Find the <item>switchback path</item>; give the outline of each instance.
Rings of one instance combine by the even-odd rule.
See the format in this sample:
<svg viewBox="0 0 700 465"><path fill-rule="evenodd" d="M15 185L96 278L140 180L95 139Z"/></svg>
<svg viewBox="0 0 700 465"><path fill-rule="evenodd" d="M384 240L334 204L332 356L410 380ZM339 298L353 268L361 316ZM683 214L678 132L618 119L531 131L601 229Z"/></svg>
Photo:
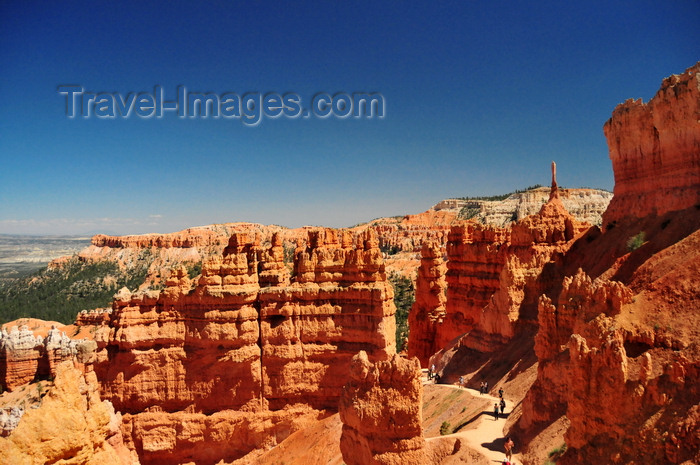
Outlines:
<svg viewBox="0 0 700 465"><path fill-rule="evenodd" d="M464 440L471 447L480 452L485 456L493 463L501 463L505 456L505 452L503 447L505 440L503 433L506 419L500 416L498 420L494 420L493 410L486 410L481 413L478 419L474 421L472 428L445 436L446 437L458 437ZM478 398L487 399L494 403L498 403L501 399L487 394L482 394L477 390L449 384L437 384L436 387L446 389L455 389L468 391L473 397ZM522 464L520 454L513 453L513 459L517 464ZM505 415L509 415L511 411L508 407L514 403L506 399L507 404ZM423 384L432 384L432 381L428 381L426 376L423 381ZM514 449L518 450L518 444L516 444Z"/></svg>

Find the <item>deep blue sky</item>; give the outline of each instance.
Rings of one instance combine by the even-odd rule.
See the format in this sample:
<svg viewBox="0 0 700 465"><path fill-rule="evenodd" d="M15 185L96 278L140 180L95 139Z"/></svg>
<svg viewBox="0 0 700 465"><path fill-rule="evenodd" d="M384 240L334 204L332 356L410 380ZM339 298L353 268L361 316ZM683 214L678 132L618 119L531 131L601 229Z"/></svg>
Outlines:
<svg viewBox="0 0 700 465"><path fill-rule="evenodd" d="M294 227L304 225L348 226L378 217L420 212L446 197L499 194L537 183L549 183L549 162L556 159L561 186L613 188L613 177L602 127L616 105L628 98L651 99L665 76L683 71L700 59L700 4L696 1L634 1L616 2L443 2L439 4L406 2L224 2L143 4L139 2L0 2L0 233L60 234L169 232L196 225L234 221L249 221ZM229 92L297 92L307 105L316 92L380 92L387 102L385 119L266 119L252 128L235 119L180 119L171 113L162 118L70 119L65 116L65 98L56 91L60 84L78 84L94 92L149 92L159 84L172 99L179 84L192 91Z"/></svg>

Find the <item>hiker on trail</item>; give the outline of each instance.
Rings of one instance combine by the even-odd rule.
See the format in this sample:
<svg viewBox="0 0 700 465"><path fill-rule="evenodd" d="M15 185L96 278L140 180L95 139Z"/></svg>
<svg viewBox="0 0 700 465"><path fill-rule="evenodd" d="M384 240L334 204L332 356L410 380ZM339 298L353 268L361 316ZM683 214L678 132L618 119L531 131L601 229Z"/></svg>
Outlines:
<svg viewBox="0 0 700 465"><path fill-rule="evenodd" d="M486 380L484 383L484 394L488 394L488 383Z"/></svg>
<svg viewBox="0 0 700 465"><path fill-rule="evenodd" d="M503 387L500 387L498 393L499 393L499 397L502 399L503 398L503 394L504 392L502 388Z"/></svg>
<svg viewBox="0 0 700 465"><path fill-rule="evenodd" d="M430 369L429 372L429 379L432 379L435 375L436 373L435 366L436 365L432 364Z"/></svg>
<svg viewBox="0 0 700 465"><path fill-rule="evenodd" d="M514 445L514 443L510 436L506 438L504 445L504 446L506 457L510 463L511 460L512 462L512 453Z"/></svg>
<svg viewBox="0 0 700 465"><path fill-rule="evenodd" d="M499 406L496 402L494 405L494 414L495 420L498 420L499 408Z"/></svg>
<svg viewBox="0 0 700 465"><path fill-rule="evenodd" d="M483 380L480 384L480 389L479 387L480 394L484 395L484 383Z"/></svg>
<svg viewBox="0 0 700 465"><path fill-rule="evenodd" d="M459 379L459 384L460 388L463 388L464 379L463 376L460 376Z"/></svg>
<svg viewBox="0 0 700 465"><path fill-rule="evenodd" d="M503 416L505 408L506 404L504 399L502 398L501 397L500 406L501 413Z"/></svg>

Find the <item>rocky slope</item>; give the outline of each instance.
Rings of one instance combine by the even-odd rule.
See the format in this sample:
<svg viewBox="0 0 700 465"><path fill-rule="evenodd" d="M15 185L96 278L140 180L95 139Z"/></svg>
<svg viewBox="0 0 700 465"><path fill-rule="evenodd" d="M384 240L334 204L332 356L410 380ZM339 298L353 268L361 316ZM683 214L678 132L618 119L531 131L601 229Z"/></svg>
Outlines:
<svg viewBox="0 0 700 465"><path fill-rule="evenodd" d="M138 458L124 446L119 428L121 419L109 402L100 400L96 375L85 365L67 361L56 365L54 382L46 382L38 390L32 404L24 410L25 401L33 401L28 397L22 400L17 410L23 413L13 429L0 437L0 463L4 465L25 465L59 463L67 465L138 465Z"/></svg>

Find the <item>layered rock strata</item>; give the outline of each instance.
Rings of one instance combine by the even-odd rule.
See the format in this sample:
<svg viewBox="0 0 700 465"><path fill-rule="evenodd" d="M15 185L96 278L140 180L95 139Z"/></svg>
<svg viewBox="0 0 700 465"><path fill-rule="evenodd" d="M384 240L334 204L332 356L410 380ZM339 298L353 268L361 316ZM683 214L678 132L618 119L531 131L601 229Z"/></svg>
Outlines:
<svg viewBox="0 0 700 465"><path fill-rule="evenodd" d="M447 290L446 313L443 323L437 327L437 347L445 347L453 339L471 330L479 320L483 308L489 301L500 285L499 277L506 262L506 251L510 238L510 230L488 226L469 221L455 226L451 229L447 245Z"/></svg>
<svg viewBox="0 0 700 465"><path fill-rule="evenodd" d="M447 286L445 278L446 272L446 266L443 259L443 250L436 242L426 242L421 251L421 264L418 270L415 292L415 301L409 313L408 320L410 330L408 344L408 357L417 357L423 367L427 367L431 356L440 348L435 337L436 332L445 315L446 293Z"/></svg>
<svg viewBox="0 0 700 465"><path fill-rule="evenodd" d="M124 415L125 440L138 452L143 463L194 461L199 464L216 463L216 456L234 460L257 448L274 446L305 421L318 418L323 409L336 410L342 386L347 381L351 356L364 349L372 360L385 360L395 352L393 291L387 279L376 235L371 230L355 236L347 232L328 229L310 230L307 241L300 241L295 253L292 277L285 266L280 236L272 236L269 247L262 247L260 237L234 232L222 255L204 261L201 276L190 278L183 266L173 271L163 291L144 290L133 294L124 289L115 298L108 328L98 330L96 339L100 349L96 366L104 394ZM193 443L213 437L207 448L193 448Z"/></svg>
<svg viewBox="0 0 700 465"><path fill-rule="evenodd" d="M92 361L95 354L96 346L93 341L85 340L72 340L54 326L48 333L47 337L35 336L33 332L25 326L17 327L13 326L9 332L4 327L0 333L0 389L11 391L36 379L54 377L56 373L56 368L59 363L68 360L76 361L80 363L88 363Z"/></svg>
<svg viewBox="0 0 700 465"><path fill-rule="evenodd" d="M427 463L426 446L422 428L422 387L420 367L417 359L407 360L395 355L389 360L371 363L366 353L362 351L352 359L350 370L350 380L344 388L340 401L339 413L343 424L340 446L344 461L348 465L423 465Z"/></svg>
<svg viewBox="0 0 700 465"><path fill-rule="evenodd" d="M472 219L483 224L499 227L505 227L513 222L538 213L542 205L548 201L550 190L546 187L540 187L522 192L515 193L503 200L482 200L446 199L433 206L433 210L449 212L458 212L461 219ZM602 216L613 197L612 193L604 190L583 188L575 189L569 189L559 188L560 197L565 209L578 221L600 226L602 222Z"/></svg>
<svg viewBox="0 0 700 465"><path fill-rule="evenodd" d="M534 343L539 362L536 382L522 403L521 429L533 431L565 414L570 426L565 434L568 451L556 461L565 465L578 463L681 464L700 462L700 392L695 381L700 369L698 338L700 290L696 282L700 262L700 212L698 208L698 110L700 102L696 64L682 75L669 77L649 104L628 101L617 107L605 128L616 178L615 195L605 216L606 231L587 235L562 258L562 270L580 264L587 268L563 279L558 293L541 296L538 303L539 330ZM631 237L641 238L640 242L629 242Z"/></svg>
<svg viewBox="0 0 700 465"><path fill-rule="evenodd" d="M641 99L626 101L615 108L611 118L603 125L615 177L614 197L604 216L604 227L608 227L627 218L641 218L651 214L659 216L667 212L700 205L700 62L679 75L673 75L663 80L661 88L646 105Z"/></svg>
<svg viewBox="0 0 700 465"><path fill-rule="evenodd" d="M457 337L469 333L469 337L462 339L462 345L484 352L493 350L514 337L518 326L527 325L535 327L537 323L537 298L551 287L555 276L546 268L553 268L555 260L569 249L575 239L590 226L579 222L567 212L560 200L553 163L553 176L549 200L541 207L539 212L513 224L507 228L485 226L469 221L453 227L447 245L447 291L446 314L437 331L437 346L444 347Z"/></svg>

